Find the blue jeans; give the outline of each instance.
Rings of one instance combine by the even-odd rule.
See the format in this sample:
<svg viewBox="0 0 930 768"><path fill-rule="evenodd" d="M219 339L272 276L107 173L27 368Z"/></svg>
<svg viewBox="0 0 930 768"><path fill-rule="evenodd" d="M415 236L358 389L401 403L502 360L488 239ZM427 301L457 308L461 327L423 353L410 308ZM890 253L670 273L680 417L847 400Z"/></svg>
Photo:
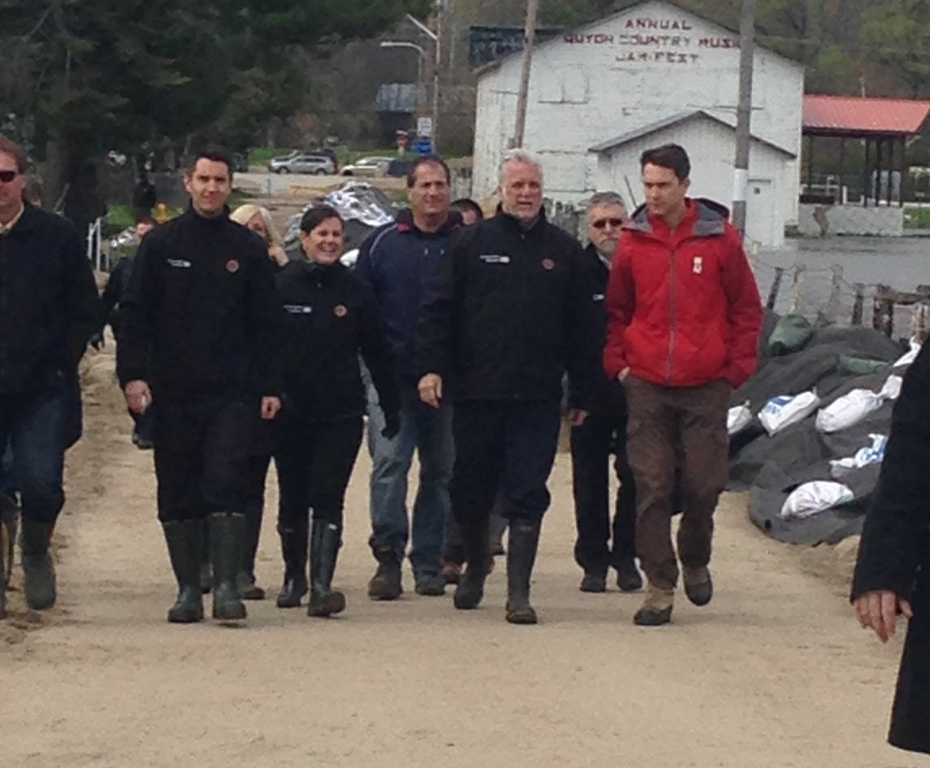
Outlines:
<svg viewBox="0 0 930 768"><path fill-rule="evenodd" d="M12 486L20 491L23 518L36 522L54 523L64 504L64 494L62 484L65 446L68 428L74 416L73 392L65 385L23 394L0 394L0 446L10 446L12 450Z"/></svg>
<svg viewBox="0 0 930 768"><path fill-rule="evenodd" d="M370 512L372 524L371 546L374 551L385 545L393 546L399 559L403 559L408 540L412 539L410 558L415 574L438 574L441 570L441 558L445 541L446 523L450 507L449 485L454 461L454 446L452 436L452 407L446 404L438 410L421 403L415 389L403 389L399 434L390 440L383 437L384 415L377 403L377 395L369 388L369 403L368 442L373 465L370 483ZM412 537L406 504L409 473L415 449L418 453L420 469L419 483L412 516Z"/></svg>

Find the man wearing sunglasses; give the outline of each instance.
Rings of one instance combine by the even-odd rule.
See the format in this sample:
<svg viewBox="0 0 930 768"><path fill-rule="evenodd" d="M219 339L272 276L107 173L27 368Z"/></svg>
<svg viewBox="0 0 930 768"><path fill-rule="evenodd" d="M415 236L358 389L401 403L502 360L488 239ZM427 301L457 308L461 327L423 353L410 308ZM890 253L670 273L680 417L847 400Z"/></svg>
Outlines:
<svg viewBox="0 0 930 768"><path fill-rule="evenodd" d="M585 573L579 589L584 592L605 593L608 568L616 569L618 587L625 592L634 592L642 588L642 580L635 563L635 529L636 515L635 486L626 453L627 404L623 385L618 381L610 381L604 373L590 402L590 410L585 418L577 405L578 396L573 386L569 391L573 485L577 532L575 559ZM592 298L599 313L600 349L605 344L607 318L604 301L612 264L622 229L628 220L621 196L613 192L601 192L592 197L587 208L587 218L589 245L585 252L585 259L594 277ZM611 453L615 458L614 467L620 483L614 518L611 525L609 494L609 464Z"/></svg>
<svg viewBox="0 0 930 768"><path fill-rule="evenodd" d="M62 480L64 454L74 422L75 367L100 316L99 299L91 267L78 233L68 221L24 203L28 158L22 147L0 135L0 446L12 445L12 474L21 497L22 515L21 540L26 600L33 610L52 608L56 600L56 583L49 545L55 523L64 503ZM0 579L0 615L5 605Z"/></svg>

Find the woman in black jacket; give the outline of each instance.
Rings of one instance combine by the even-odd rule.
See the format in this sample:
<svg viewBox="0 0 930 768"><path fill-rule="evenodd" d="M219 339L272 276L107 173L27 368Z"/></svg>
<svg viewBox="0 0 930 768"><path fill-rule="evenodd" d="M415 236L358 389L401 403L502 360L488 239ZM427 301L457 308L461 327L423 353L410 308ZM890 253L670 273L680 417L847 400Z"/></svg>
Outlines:
<svg viewBox="0 0 930 768"><path fill-rule="evenodd" d="M344 495L361 444L366 400L359 362L359 352L370 372L386 417L385 436L390 437L399 430L399 398L395 382L389 344L371 287L339 262L344 242L344 224L336 209L321 204L306 212L301 222L301 243L306 259L288 264L276 277L286 312L285 347L284 355L286 404L276 423L275 458L279 481L279 528L285 565L285 584L277 600L278 607L297 607L307 590L306 563L309 537L310 551L310 590L309 615L327 616L341 612L345 606L344 594L330 589L342 535ZM312 536L308 526L309 508L313 509Z"/></svg>
<svg viewBox="0 0 930 768"><path fill-rule="evenodd" d="M900 669L889 737L890 744L902 749L930 754L930 472L930 344L926 343L905 376L902 392L893 412L891 430L882 465L877 495L865 521L854 579L852 595L860 625L873 629L884 643L894 634L898 618L902 615L909 620L903 656Z"/></svg>

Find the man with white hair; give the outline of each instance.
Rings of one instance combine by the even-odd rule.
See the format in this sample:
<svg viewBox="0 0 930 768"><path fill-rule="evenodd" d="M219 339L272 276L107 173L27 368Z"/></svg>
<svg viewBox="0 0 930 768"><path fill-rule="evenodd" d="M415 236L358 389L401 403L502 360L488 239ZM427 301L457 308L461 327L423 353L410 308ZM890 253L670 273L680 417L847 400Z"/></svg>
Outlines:
<svg viewBox="0 0 930 768"><path fill-rule="evenodd" d="M455 592L455 607L470 610L479 606L490 560L488 520L499 488L504 495L503 514L510 526L507 553L507 621L516 624L536 624L537 615L530 603L530 581L538 547L542 518L551 501L547 486L558 443L563 372L568 369L580 409L599 372L597 312L591 299L593 288L580 245L565 232L547 221L543 209L543 173L538 158L518 149L508 153L501 168L501 210L498 216L457 232L450 242L450 257L441 263L424 296L418 336L423 375L418 386L422 401L435 408L447 399L454 400L453 430L456 452L451 489L452 510L462 527L467 566Z"/></svg>
<svg viewBox="0 0 930 768"><path fill-rule="evenodd" d="M617 585L623 592L633 592L642 588L642 580L635 563L636 494L634 482L626 451L627 403L623 383L609 380L603 372L589 401L590 412L585 419L576 410L574 387L569 393L573 487L577 532L574 554L577 563L585 571L580 590L592 593L605 593L608 568L613 567L617 573ZM598 340L601 348L606 341L607 316L604 301L612 264L622 228L629 221L622 199L616 192L601 192L593 195L587 206L587 227L590 244L585 251L586 262L595 280L592 299L600 318ZM614 467L621 486L617 494L615 514L611 523L608 464L612 453L615 458Z"/></svg>

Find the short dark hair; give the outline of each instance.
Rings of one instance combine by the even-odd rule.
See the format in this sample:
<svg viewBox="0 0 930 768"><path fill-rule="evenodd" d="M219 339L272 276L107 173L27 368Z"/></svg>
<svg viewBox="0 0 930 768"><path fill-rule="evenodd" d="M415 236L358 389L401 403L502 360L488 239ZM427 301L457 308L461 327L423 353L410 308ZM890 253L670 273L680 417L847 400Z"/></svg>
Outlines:
<svg viewBox="0 0 930 768"><path fill-rule="evenodd" d="M305 233L309 233L316 229L319 225L325 221L333 218L338 219L344 228L344 220L337 210L333 207L327 204L321 204L309 208L303 215L300 222L300 230Z"/></svg>
<svg viewBox="0 0 930 768"><path fill-rule="evenodd" d="M217 147L209 147L197 153L193 158L188 169L188 174L193 173L199 160L204 159L213 162L224 163L227 167L230 177L233 175L233 166L229 155L224 149Z"/></svg>
<svg viewBox="0 0 930 768"><path fill-rule="evenodd" d="M675 173L680 182L690 178L691 165L687 152L678 144L667 144L656 148L645 151L641 156L640 162L642 170L649 164L669 169Z"/></svg>
<svg viewBox="0 0 930 768"><path fill-rule="evenodd" d="M443 169L447 183L451 185L451 172L449 167L445 161L437 155L428 154L417 158L409 164L407 175L407 187L411 188L415 185L417 171L422 165L433 164Z"/></svg>
<svg viewBox="0 0 930 768"><path fill-rule="evenodd" d="M455 201L451 204L451 209L463 213L466 211L470 211L474 213L476 217L476 221L482 221L484 218L484 213L480 205L475 201L469 198L462 198Z"/></svg>
<svg viewBox="0 0 930 768"><path fill-rule="evenodd" d="M7 154L13 157L16 163L18 172L22 174L27 171L29 163L28 154L22 146L5 136L0 135L0 152Z"/></svg>

